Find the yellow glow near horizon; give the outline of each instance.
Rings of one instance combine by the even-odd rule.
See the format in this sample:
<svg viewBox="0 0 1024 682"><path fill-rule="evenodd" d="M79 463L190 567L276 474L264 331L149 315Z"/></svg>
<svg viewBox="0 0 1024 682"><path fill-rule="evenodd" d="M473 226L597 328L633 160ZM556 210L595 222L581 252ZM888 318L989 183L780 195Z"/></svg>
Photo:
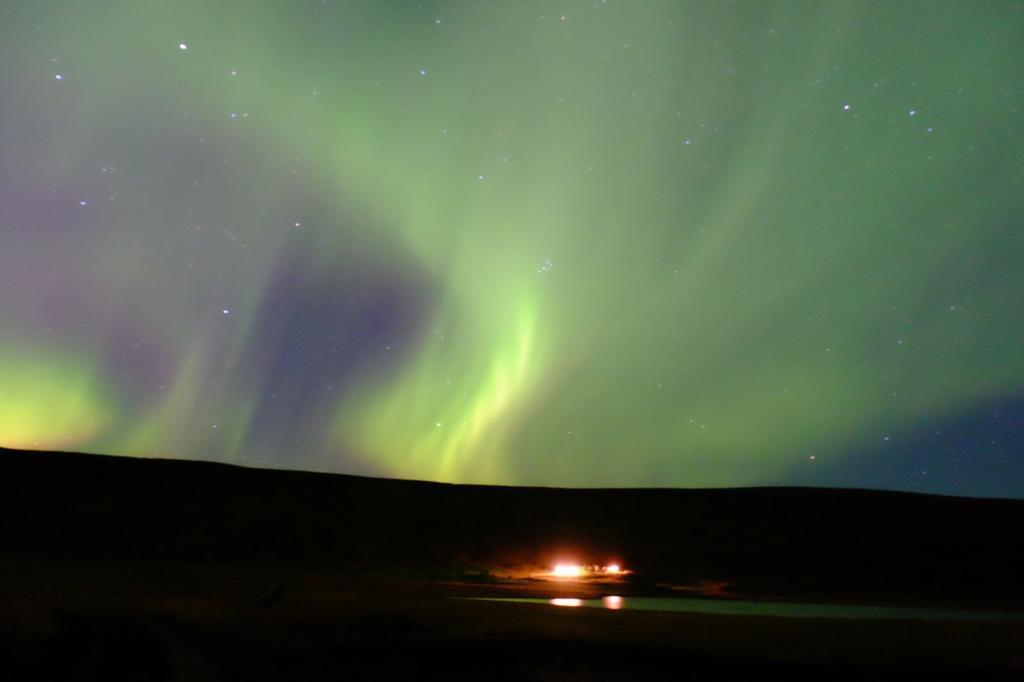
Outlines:
<svg viewBox="0 0 1024 682"><path fill-rule="evenodd" d="M82 446L105 429L118 409L90 360L79 358L74 351L25 347L0 349L0 446L14 448L58 449Z"/></svg>

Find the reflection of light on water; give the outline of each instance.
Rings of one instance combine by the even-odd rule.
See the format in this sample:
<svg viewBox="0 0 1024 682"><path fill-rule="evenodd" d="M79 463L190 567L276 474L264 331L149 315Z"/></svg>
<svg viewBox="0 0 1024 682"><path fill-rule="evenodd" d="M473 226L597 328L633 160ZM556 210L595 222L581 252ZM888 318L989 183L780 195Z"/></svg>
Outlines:
<svg viewBox="0 0 1024 682"><path fill-rule="evenodd" d="M618 610L624 608L624 601L623 597L616 595L609 595L602 598L600 604L595 600L585 600L578 598L553 598L549 600L549 603L556 606L571 607L591 606L592 607L600 605L607 609L614 610Z"/></svg>
<svg viewBox="0 0 1024 682"><path fill-rule="evenodd" d="M697 598L628 596L608 595L601 599L559 598L516 598L468 597L485 601L590 608L602 608L610 610L629 610L758 617L853 619L862 620L892 619L922 621L1004 622L1024 623L1024 611L998 611L869 605L849 605L826 603L768 602Z"/></svg>
<svg viewBox="0 0 1024 682"><path fill-rule="evenodd" d="M580 577L584 571L584 567L580 565L568 564L557 564L552 571L552 575L559 577Z"/></svg>
<svg viewBox="0 0 1024 682"><path fill-rule="evenodd" d="M583 605L583 601L578 598L554 598L550 600L551 604L556 606L571 607L579 607Z"/></svg>

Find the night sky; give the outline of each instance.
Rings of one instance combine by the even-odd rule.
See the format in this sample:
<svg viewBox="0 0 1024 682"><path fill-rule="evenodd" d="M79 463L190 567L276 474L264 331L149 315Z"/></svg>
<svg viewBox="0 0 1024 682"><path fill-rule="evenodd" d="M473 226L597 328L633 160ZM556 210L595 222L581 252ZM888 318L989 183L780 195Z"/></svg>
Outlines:
<svg viewBox="0 0 1024 682"><path fill-rule="evenodd" d="M4 3L0 12L0 444L460 482L586 486L839 485L975 495L1024 496L1024 2L769 2L615 0L492 2L55 0Z"/></svg>

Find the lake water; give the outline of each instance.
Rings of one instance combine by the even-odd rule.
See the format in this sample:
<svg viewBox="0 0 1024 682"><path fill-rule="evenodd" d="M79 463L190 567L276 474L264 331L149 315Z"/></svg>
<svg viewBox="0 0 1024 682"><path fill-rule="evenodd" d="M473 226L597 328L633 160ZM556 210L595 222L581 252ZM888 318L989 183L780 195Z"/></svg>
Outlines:
<svg viewBox="0 0 1024 682"><path fill-rule="evenodd" d="M1024 613L1020 612L925 608L892 606L869 606L814 603L778 602L660 597L631 597L609 596L599 599L555 598L471 598L479 600L498 602L544 604L564 608L596 608L612 610L666 611L724 615L763 616L797 618L869 619L985 621L1024 622Z"/></svg>

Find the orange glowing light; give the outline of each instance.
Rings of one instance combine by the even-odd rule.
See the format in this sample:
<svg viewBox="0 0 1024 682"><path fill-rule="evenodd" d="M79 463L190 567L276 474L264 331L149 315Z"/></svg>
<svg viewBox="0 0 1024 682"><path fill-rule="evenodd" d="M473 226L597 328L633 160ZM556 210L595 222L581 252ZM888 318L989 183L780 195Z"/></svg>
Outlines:
<svg viewBox="0 0 1024 682"><path fill-rule="evenodd" d="M584 567L580 565L568 564L558 564L553 568L552 575L559 577L581 577L584 573Z"/></svg>
<svg viewBox="0 0 1024 682"><path fill-rule="evenodd" d="M612 574L617 574L621 572L621 567L617 564L610 564L604 568L605 573Z"/></svg>
<svg viewBox="0 0 1024 682"><path fill-rule="evenodd" d="M578 607L582 606L583 602L580 598L554 598L550 600L551 605L566 607Z"/></svg>
<svg viewBox="0 0 1024 682"><path fill-rule="evenodd" d="M603 600L604 606L609 609L616 610L623 608L623 597L616 595L605 596Z"/></svg>

